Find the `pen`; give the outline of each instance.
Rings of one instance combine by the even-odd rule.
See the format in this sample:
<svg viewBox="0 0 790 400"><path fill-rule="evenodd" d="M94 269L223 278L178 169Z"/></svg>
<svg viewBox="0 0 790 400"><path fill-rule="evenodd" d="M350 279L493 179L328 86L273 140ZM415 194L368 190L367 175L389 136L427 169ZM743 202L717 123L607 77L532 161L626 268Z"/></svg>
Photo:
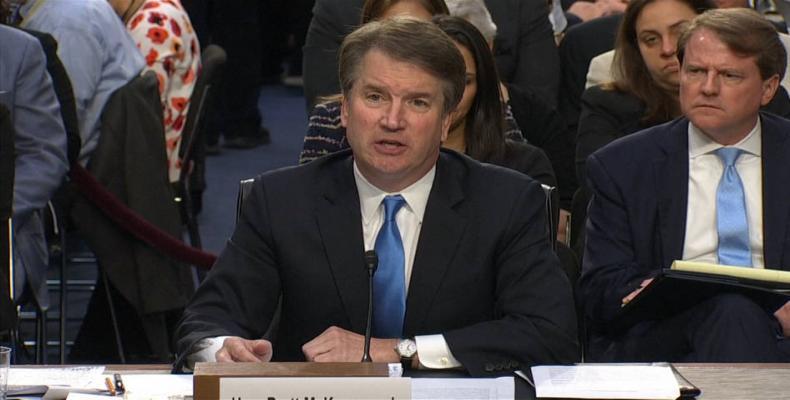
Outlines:
<svg viewBox="0 0 790 400"><path fill-rule="evenodd" d="M105 384L107 388L110 393L110 395L115 396L116 394L116 392L115 385L114 385L109 377L106 377L105 380Z"/></svg>
<svg viewBox="0 0 790 400"><path fill-rule="evenodd" d="M120 374L119 373L115 373L113 377L115 382L114 388L117 393L122 394L125 392L125 387Z"/></svg>

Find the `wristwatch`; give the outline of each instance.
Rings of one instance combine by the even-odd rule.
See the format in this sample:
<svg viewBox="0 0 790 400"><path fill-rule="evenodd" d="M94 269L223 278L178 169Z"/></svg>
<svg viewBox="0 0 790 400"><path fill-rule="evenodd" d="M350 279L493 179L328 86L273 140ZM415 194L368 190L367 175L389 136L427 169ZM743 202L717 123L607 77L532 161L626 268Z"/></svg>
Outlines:
<svg viewBox="0 0 790 400"><path fill-rule="evenodd" d="M398 341L395 351L401 358L401 362L405 365L410 365L412 360L415 356L417 352L417 347L416 343L413 338L406 338Z"/></svg>

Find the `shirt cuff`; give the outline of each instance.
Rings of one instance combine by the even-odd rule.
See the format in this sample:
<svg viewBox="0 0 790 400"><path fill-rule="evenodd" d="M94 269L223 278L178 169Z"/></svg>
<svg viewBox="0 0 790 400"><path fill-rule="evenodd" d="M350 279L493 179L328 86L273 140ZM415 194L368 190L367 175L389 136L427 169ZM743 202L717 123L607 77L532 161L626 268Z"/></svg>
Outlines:
<svg viewBox="0 0 790 400"><path fill-rule="evenodd" d="M194 370L194 364L197 362L216 362L216 352L221 349L225 341L229 336L217 336L219 337L205 338L197 342L194 347L194 351L186 356L186 364L189 369Z"/></svg>
<svg viewBox="0 0 790 400"><path fill-rule="evenodd" d="M445 369L461 367L462 365L452 354L442 334L431 335L416 336L415 340L417 347L417 352L419 356L420 366L431 369Z"/></svg>

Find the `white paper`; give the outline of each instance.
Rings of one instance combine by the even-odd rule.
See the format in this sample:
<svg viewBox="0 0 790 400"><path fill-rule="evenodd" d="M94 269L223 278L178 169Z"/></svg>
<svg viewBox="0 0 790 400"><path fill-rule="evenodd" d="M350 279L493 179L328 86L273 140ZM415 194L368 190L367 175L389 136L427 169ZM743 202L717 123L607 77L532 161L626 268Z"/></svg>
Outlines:
<svg viewBox="0 0 790 400"><path fill-rule="evenodd" d="M437 379L439 378L426 378L412 379L412 400L512 400L515 395L514 382L513 377L502 377L500 378L477 378L473 379L457 378Z"/></svg>
<svg viewBox="0 0 790 400"><path fill-rule="evenodd" d="M8 386L66 386L84 388L100 388L104 387L102 374L104 370L103 366L83 366L79 367L47 368L9 368Z"/></svg>
<svg viewBox="0 0 790 400"><path fill-rule="evenodd" d="M579 365L577 366L540 366L532 367L533 380L535 384L537 397L542 398L619 399L677 399L680 395L679 388L673 373L669 367L657 366L629 365Z"/></svg>

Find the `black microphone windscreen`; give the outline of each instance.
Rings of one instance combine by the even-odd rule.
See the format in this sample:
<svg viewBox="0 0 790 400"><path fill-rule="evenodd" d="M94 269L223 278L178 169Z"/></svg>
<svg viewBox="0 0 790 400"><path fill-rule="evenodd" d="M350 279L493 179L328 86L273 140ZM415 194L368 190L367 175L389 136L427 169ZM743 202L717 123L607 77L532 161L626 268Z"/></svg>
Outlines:
<svg viewBox="0 0 790 400"><path fill-rule="evenodd" d="M366 268L370 271L375 272L377 268L378 264L378 258L377 253L373 250L369 250L364 253L364 257Z"/></svg>

